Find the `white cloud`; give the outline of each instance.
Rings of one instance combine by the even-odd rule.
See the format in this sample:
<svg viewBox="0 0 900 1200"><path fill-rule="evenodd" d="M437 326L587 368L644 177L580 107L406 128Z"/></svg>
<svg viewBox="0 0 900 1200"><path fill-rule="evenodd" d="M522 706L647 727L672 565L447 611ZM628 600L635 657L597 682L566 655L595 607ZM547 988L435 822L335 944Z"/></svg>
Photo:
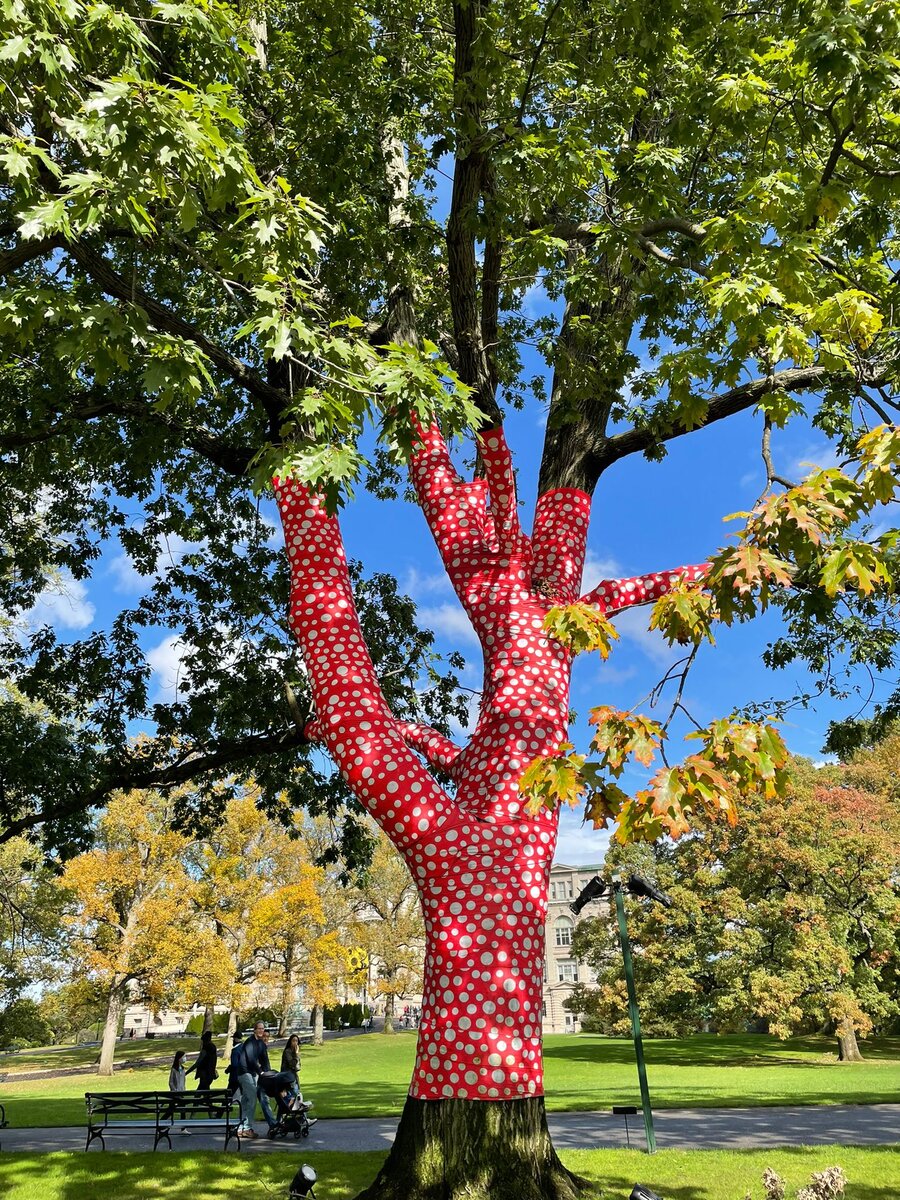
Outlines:
<svg viewBox="0 0 900 1200"><path fill-rule="evenodd" d="M603 683L610 685L618 685L629 681L637 675L637 667L631 666L622 668L612 665L609 661L603 662L601 660L599 667L599 673Z"/></svg>
<svg viewBox="0 0 900 1200"><path fill-rule="evenodd" d="M159 579L165 570L180 563L184 556L200 548L202 543L189 542L177 534L172 533L167 535L161 534L156 537L157 555L153 572L148 576L142 576L136 569L130 557L124 551L118 554L109 561L108 571L115 579L114 588L115 592L143 592L154 582Z"/></svg>
<svg viewBox="0 0 900 1200"><path fill-rule="evenodd" d="M32 608L23 618L27 627L32 629L47 625L59 628L77 630L90 626L95 616L95 605L88 599L86 586L82 581L74 579L69 571L64 570L56 580L45 587Z"/></svg>
<svg viewBox="0 0 900 1200"><path fill-rule="evenodd" d="M622 568L613 558L604 558L596 554L592 549L588 548L586 555L583 571L581 585L582 594L589 592L605 579L621 578Z"/></svg>
<svg viewBox="0 0 900 1200"><path fill-rule="evenodd" d="M166 694L171 692L176 693L185 684L188 672L184 664L185 658L193 652L194 647L177 635L169 635L156 646L146 652L146 657L153 673L158 698L172 699Z"/></svg>
<svg viewBox="0 0 900 1200"><path fill-rule="evenodd" d="M817 469L828 469L837 466L840 460L837 448L830 442L816 442L807 444L794 460L791 465L788 473L791 478L798 479L804 477Z"/></svg>
<svg viewBox="0 0 900 1200"><path fill-rule="evenodd" d="M561 811L558 841L554 861L574 865L603 863L610 841L611 833L607 830L594 830L591 824L583 823L581 810L567 808Z"/></svg>
<svg viewBox="0 0 900 1200"><path fill-rule="evenodd" d="M413 598L452 590L452 586L446 572L442 570L432 573L422 572L414 566L409 566L399 588Z"/></svg>
<svg viewBox="0 0 900 1200"><path fill-rule="evenodd" d="M460 641L477 644L478 638L463 608L457 603L449 601L436 606L427 606L419 609L418 616L421 624L433 630L437 635L450 641Z"/></svg>
<svg viewBox="0 0 900 1200"><path fill-rule="evenodd" d="M650 610L649 606L639 606L614 615L613 621L622 638L626 639L637 647L656 664L667 667L677 660L684 652L680 647L669 646L660 631L648 629L649 614Z"/></svg>
<svg viewBox="0 0 900 1200"><path fill-rule="evenodd" d="M549 298L542 277L534 281L525 291L522 298L522 310L525 316L531 320L536 320L553 312L554 304Z"/></svg>

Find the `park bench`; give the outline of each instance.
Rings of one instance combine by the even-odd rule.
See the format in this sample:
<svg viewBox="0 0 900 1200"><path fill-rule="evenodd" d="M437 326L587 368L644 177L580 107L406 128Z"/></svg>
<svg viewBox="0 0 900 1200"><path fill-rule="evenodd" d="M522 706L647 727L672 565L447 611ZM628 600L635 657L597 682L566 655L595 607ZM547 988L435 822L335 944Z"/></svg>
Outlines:
<svg viewBox="0 0 900 1200"><path fill-rule="evenodd" d="M7 1128L9 1123L6 1117L4 1104L0 1103L0 1130ZM2 1148L2 1143L0 1143L0 1148Z"/></svg>
<svg viewBox="0 0 900 1200"><path fill-rule="evenodd" d="M240 1140L236 1134L240 1120L232 1093L224 1089L186 1093L146 1092L85 1093L88 1123L85 1151L97 1139L104 1150L106 1135L146 1130L154 1132L154 1152L164 1139L172 1149L171 1129L188 1129L203 1132L221 1131L225 1134L224 1150L233 1137L240 1150Z"/></svg>

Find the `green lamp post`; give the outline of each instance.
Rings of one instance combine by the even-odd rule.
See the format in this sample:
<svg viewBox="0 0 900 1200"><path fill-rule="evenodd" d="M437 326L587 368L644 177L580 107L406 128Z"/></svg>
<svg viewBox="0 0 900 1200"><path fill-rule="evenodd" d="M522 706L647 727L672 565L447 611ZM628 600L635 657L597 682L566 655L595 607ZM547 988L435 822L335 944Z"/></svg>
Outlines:
<svg viewBox="0 0 900 1200"><path fill-rule="evenodd" d="M632 895L648 897L670 908L671 900L642 877L634 874L625 879L618 873L613 876L611 884L594 876L570 906L571 911L577 915L586 904L612 891L614 898L628 994L630 1019L637 1066L648 1153L655 1153L656 1147L654 1124L647 1077L634 979L631 949L624 908L624 893L627 889Z"/></svg>

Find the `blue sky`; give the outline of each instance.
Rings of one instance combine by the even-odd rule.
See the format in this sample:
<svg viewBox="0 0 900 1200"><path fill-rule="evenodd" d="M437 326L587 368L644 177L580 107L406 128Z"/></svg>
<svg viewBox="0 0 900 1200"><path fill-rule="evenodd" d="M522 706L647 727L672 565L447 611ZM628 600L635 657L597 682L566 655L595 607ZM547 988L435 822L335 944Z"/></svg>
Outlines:
<svg viewBox="0 0 900 1200"><path fill-rule="evenodd" d="M594 497L585 581L588 588L604 577L636 575L703 560L729 537L725 515L752 507L766 478L760 453L762 417L745 413L671 442L667 458L651 464L638 455L615 464L601 480ZM419 605L421 623L436 631L439 650L457 649L467 657L464 685L477 690L481 683L480 652L470 625L451 590L420 512L409 503L377 501L361 489L342 517L348 555L362 560L368 571L390 570ZM799 667L772 673L761 664L761 651L781 630L777 614L768 614L749 625L717 631L717 646L702 648L687 685L684 701L701 724L751 702L812 689L810 677ZM579 715L572 734L579 751L588 744L587 712L598 703L629 709L640 703L683 650L667 648L661 637L647 630L648 609L634 609L616 619L621 636L606 664L594 655L576 661L570 705ZM50 622L64 638L83 637L92 628L106 628L124 603L133 603L145 585L116 545L110 545L88 583L69 582L62 594L47 594L31 617L31 624ZM537 402L509 415L506 428L516 464L523 526L530 528L546 414ZM778 472L797 479L814 466L834 465L833 447L804 418L796 418L784 431L774 431L772 449ZM792 751L818 760L829 721L854 711L852 699L841 705L823 698L812 709L793 708L782 729ZM177 630L149 631L142 646L153 671L152 691L160 698L172 698L183 650ZM578 813L563 813L558 860L575 864L602 859L609 837L582 825ZM525 298L530 317L555 312L537 286ZM186 547L173 540L160 545L160 564L177 559ZM525 348L523 369L526 379L542 369L536 351ZM274 505L264 500L261 513L273 525L273 541L281 540ZM893 680L882 680L874 699L883 698L893 690ZM636 772L626 777L625 786L639 787L643 778ZM663 716L668 710L664 698L654 715Z"/></svg>
<svg viewBox="0 0 900 1200"><path fill-rule="evenodd" d="M585 581L587 588L603 577L639 574L702 560L728 537L724 515L752 506L765 477L760 453L761 417L746 413L673 442L663 463L649 463L638 455L614 465L602 479L594 497ZM436 630L439 650L459 649L467 659L463 682L475 690L481 686L480 653L468 620L454 597L419 509L410 503L377 501L362 490L341 517L349 556L361 559L369 571L390 570L419 605L422 623ZM790 695L811 683L799 667L774 674L762 665L759 654L781 628L776 614L768 614L748 625L718 631L716 647L703 647L688 682L684 701L702 724L751 701L774 695ZM588 740L587 711L598 703L630 708L639 703L683 651L667 648L661 637L647 630L648 609L634 609L616 620L622 637L605 664L594 654L576 661L570 705L580 715L572 734L578 748L585 749ZM109 546L90 581L71 585L64 594L45 596L31 620L55 625L63 637L83 637L90 628L106 627L123 603L132 603L145 585L115 545ZM537 404L510 415L506 430L517 464L522 521L528 527L533 509L543 433L543 413ZM800 477L811 464L831 464L834 452L825 438L800 419L772 439L777 468L788 477ZM828 722L849 709L822 699L813 709L793 709L783 727L791 750L818 759ZM149 632L143 647L154 672L153 691L170 699L182 656L177 630ZM567 811L563 816L558 859L578 864L602 859L608 837L582 825L578 813ZM161 563L177 558L185 547L171 541L160 548ZM267 502L263 507L278 541L274 507ZM888 679L879 686L882 697L893 689ZM641 784L635 773L626 780L633 787Z"/></svg>

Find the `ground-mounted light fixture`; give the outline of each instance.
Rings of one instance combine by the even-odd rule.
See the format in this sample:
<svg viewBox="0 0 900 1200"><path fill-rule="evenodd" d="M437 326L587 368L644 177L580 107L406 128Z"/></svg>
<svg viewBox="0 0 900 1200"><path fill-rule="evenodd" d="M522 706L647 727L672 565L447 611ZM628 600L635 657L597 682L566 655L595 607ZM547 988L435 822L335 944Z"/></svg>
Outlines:
<svg viewBox="0 0 900 1200"><path fill-rule="evenodd" d="M623 894L626 890L633 895L654 900L668 908L672 905L671 899L642 876L632 873L627 879L617 872L609 883L594 875L569 907L577 916L589 902L599 899L611 891L614 897L629 1001L629 1008L640 1088L648 1153L653 1154L657 1148L647 1079L633 971L631 949L625 916ZM636 1185L630 1200L661 1200L656 1195L641 1185Z"/></svg>
<svg viewBox="0 0 900 1200"><path fill-rule="evenodd" d="M317 1178L317 1174L311 1166L304 1164L299 1168L291 1182L289 1192L289 1200L294 1200L308 1196L314 1198L313 1188Z"/></svg>
<svg viewBox="0 0 900 1200"><path fill-rule="evenodd" d="M645 1185L640 1184L636 1184L633 1189L628 1200L663 1200L660 1196Z"/></svg>

